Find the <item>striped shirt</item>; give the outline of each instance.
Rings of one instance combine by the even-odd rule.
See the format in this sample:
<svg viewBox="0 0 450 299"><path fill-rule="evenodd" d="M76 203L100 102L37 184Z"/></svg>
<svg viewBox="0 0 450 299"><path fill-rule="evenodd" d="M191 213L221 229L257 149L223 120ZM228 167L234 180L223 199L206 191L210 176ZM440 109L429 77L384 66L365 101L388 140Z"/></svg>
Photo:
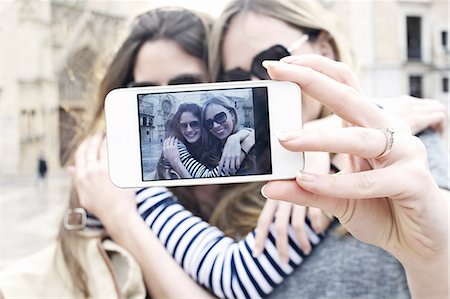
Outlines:
<svg viewBox="0 0 450 299"><path fill-rule="evenodd" d="M261 298L266 296L301 264L305 257L296 240L292 227L288 227L288 249L289 263L285 264L281 262L275 244L275 234L273 224L270 229L263 253L256 258L252 256L252 251L255 241L255 232L249 233L244 239L237 241L224 235L222 231L188 211L177 202L173 194L165 188L161 187L140 189L137 193L137 205L139 213L147 225L151 229L177 262L194 280L221 298ZM305 226L306 231L313 248L319 243L323 236L315 234L310 227L307 219ZM101 227L101 223L89 214L87 224L91 227Z"/></svg>
<svg viewBox="0 0 450 299"><path fill-rule="evenodd" d="M192 156L186 147L182 142L178 142L178 149L180 156L180 162L184 165L186 169L193 178L198 178L219 177L219 168L217 165L214 169L210 169L192 157ZM225 175L222 170L221 176Z"/></svg>

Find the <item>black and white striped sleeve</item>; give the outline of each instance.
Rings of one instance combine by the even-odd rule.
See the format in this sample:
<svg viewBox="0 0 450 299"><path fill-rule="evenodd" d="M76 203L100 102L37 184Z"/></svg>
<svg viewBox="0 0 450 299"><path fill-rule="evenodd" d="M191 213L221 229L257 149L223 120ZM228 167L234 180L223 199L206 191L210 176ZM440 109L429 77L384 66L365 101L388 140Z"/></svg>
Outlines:
<svg viewBox="0 0 450 299"><path fill-rule="evenodd" d="M255 241L255 232L250 233L242 240L238 242L227 236L216 227L212 226L198 217L194 216L176 201L171 193L166 188L150 188L141 190L137 193L138 211L163 244L176 260L193 279L210 290L217 296L221 298L261 298L267 295L302 263L305 256L297 244L293 229L289 227L289 264L283 264L280 260L275 246L274 229L271 226L263 253L255 259L252 255L252 251ZM308 224L304 224L313 247L317 245L323 237L315 234Z"/></svg>
<svg viewBox="0 0 450 299"><path fill-rule="evenodd" d="M179 141L178 146L178 150L180 155L180 159L181 163L185 166L186 170L190 173L192 177L197 178L201 178L216 177L220 176L219 173L218 166L213 169L210 169L192 157L185 145ZM222 172L222 177L224 174Z"/></svg>

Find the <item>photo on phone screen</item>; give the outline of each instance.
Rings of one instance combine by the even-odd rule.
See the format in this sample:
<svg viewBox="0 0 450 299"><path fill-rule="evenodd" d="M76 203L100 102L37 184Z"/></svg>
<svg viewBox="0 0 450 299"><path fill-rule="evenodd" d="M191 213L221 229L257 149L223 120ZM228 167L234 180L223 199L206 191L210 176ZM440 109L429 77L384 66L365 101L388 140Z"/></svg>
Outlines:
<svg viewBox="0 0 450 299"><path fill-rule="evenodd" d="M267 86L266 87L220 89L212 90L138 94L137 99L139 118L140 151L142 175L142 181L167 180L193 178L206 178L228 176L244 176L251 175L272 174Z"/></svg>

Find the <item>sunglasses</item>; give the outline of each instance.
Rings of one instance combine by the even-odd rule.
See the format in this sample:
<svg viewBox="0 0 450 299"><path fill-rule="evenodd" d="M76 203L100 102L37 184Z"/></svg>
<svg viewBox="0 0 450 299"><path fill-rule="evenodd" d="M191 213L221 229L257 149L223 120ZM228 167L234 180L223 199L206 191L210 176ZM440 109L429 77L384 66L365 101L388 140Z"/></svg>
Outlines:
<svg viewBox="0 0 450 299"><path fill-rule="evenodd" d="M220 78L220 81L244 81L251 80L252 76L256 77L262 80L269 80L270 78L268 74L266 69L262 65L263 60L279 60L283 58L291 55L294 50L298 48L304 43L308 40L309 36L306 34L304 34L288 48L282 45L277 44L259 53L253 58L250 71L246 71L241 68L236 68L226 72L224 72Z"/></svg>
<svg viewBox="0 0 450 299"><path fill-rule="evenodd" d="M198 121L192 121L188 123L179 123L179 126L181 130L185 131L188 127L189 126L193 129L199 129L200 127L200 122Z"/></svg>
<svg viewBox="0 0 450 299"><path fill-rule="evenodd" d="M185 74L187 75L181 75L169 80L168 85L192 84L200 83L204 83L206 81L197 75L191 75ZM133 81L129 83L128 82L127 87L138 87L157 86L161 86L158 83L150 81L143 81L139 82Z"/></svg>
<svg viewBox="0 0 450 299"><path fill-rule="evenodd" d="M203 125L206 130L211 130L214 126L214 122L218 124L222 124L226 122L227 118L227 116L225 112L220 112L213 117L213 119L208 119L203 122Z"/></svg>

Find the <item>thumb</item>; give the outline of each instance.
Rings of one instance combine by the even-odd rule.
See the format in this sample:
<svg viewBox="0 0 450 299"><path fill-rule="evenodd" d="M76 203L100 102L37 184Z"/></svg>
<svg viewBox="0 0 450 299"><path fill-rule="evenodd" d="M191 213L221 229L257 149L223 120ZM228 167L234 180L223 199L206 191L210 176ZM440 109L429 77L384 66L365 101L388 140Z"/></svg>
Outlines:
<svg viewBox="0 0 450 299"><path fill-rule="evenodd" d="M261 190L261 193L264 197L289 202L303 206L319 208L319 209L338 218L344 214L348 201L347 199L337 198L322 195L305 190L294 180L287 181L286 179L282 181L272 181L263 186Z"/></svg>

